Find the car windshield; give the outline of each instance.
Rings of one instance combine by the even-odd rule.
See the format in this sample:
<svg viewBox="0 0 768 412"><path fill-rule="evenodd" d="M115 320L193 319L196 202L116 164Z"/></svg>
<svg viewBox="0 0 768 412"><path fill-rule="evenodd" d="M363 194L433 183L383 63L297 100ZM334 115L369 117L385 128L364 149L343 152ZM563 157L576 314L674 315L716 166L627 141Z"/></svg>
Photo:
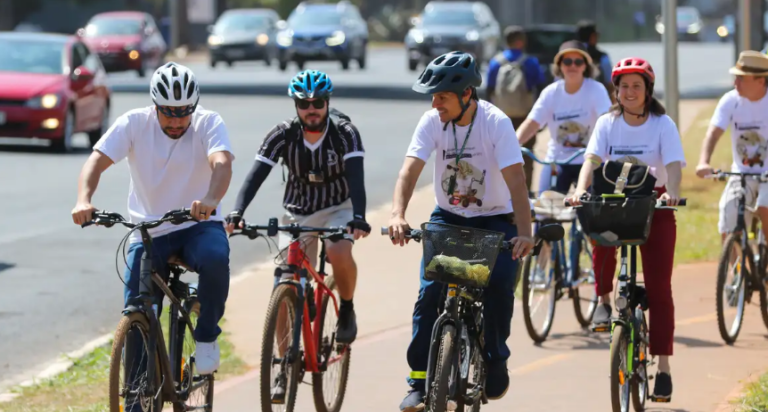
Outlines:
<svg viewBox="0 0 768 412"><path fill-rule="evenodd" d="M141 20L134 19L99 18L89 22L85 29L85 36L90 37L110 35L135 35L140 33L141 29Z"/></svg>
<svg viewBox="0 0 768 412"><path fill-rule="evenodd" d="M292 26L296 27L341 25L341 14L334 10L332 11L328 9L308 9L304 10L306 11L291 14L287 22Z"/></svg>
<svg viewBox="0 0 768 412"><path fill-rule="evenodd" d="M266 15L262 15L250 13L232 13L222 17L215 27L215 32L220 33L243 31L252 31L268 28L269 19Z"/></svg>
<svg viewBox="0 0 768 412"><path fill-rule="evenodd" d="M423 14L421 26L447 26L451 25L462 26L469 26L477 24L474 15L470 10L450 9L444 10L434 10Z"/></svg>
<svg viewBox="0 0 768 412"><path fill-rule="evenodd" d="M690 25L698 21L698 14L693 10L682 9L684 10L678 10L677 17L679 23L685 25Z"/></svg>
<svg viewBox="0 0 768 412"><path fill-rule="evenodd" d="M56 41L24 40L18 40L0 39L0 53L3 57L0 61L0 71L7 72L12 72L46 74L63 74L63 53L65 49L63 42Z"/></svg>
<svg viewBox="0 0 768 412"><path fill-rule="evenodd" d="M575 38L575 33L568 31L531 30L526 32L526 36L527 42L526 49L528 53L544 56L549 56L549 58L553 58L558 52L561 45L565 42Z"/></svg>

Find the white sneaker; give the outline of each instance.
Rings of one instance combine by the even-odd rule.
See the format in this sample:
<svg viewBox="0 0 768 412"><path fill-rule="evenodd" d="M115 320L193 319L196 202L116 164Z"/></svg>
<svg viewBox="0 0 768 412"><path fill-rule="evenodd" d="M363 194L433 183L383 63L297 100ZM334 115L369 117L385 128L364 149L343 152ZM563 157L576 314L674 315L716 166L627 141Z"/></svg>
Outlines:
<svg viewBox="0 0 768 412"><path fill-rule="evenodd" d="M196 370L199 375L206 375L211 374L219 368L220 364L220 349L217 341L212 342L196 342L195 361L195 366Z"/></svg>

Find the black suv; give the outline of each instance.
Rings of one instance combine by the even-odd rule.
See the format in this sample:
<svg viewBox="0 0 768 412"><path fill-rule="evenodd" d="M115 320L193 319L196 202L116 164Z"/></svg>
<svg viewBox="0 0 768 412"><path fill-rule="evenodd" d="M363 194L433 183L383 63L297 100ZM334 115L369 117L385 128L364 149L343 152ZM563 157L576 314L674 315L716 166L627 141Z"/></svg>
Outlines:
<svg viewBox="0 0 768 412"><path fill-rule="evenodd" d="M480 63L488 62L500 49L501 43L501 32L500 27L489 7L485 3L477 1L458 1L454 2L430 1L416 20L415 26L407 33L405 39L409 69L414 72L421 63L425 65L435 58L447 52L454 50L462 51L473 54Z"/></svg>

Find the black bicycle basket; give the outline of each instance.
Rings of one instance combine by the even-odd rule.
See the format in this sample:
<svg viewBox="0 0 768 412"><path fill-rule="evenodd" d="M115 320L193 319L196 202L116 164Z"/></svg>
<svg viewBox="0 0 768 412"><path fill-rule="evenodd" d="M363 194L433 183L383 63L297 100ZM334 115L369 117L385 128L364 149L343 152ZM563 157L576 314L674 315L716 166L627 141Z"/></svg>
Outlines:
<svg viewBox="0 0 768 412"><path fill-rule="evenodd" d="M648 196L609 198L590 196L586 199L582 199L582 206L576 209L578 218L584 233L601 246L642 245L647 241L649 235L657 198L655 192Z"/></svg>
<svg viewBox="0 0 768 412"><path fill-rule="evenodd" d="M422 224L423 262L426 279L446 283L450 283L472 287L483 288L487 286L499 252L504 240L505 233L439 223L428 222Z"/></svg>

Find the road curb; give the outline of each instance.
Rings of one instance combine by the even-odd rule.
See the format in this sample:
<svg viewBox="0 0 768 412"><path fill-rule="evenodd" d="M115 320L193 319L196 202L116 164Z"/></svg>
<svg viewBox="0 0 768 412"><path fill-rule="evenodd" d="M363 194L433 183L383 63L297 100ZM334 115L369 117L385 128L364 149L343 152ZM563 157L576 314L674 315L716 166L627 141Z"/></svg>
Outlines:
<svg viewBox="0 0 768 412"><path fill-rule="evenodd" d="M735 406L732 402L737 399L743 394L746 387L752 383L756 382L760 378L764 372L752 372L746 379L742 380L739 384L735 386L732 390L726 397L717 407L713 412L732 412L735 410Z"/></svg>
<svg viewBox="0 0 768 412"><path fill-rule="evenodd" d="M96 349L111 342L113 338L113 334L109 333L92 340L76 350L62 355L60 359L47 367L33 378L22 382L10 388L28 387L57 375L66 371L74 365L74 362L84 357L92 352ZM7 402L19 396L17 393L8 392L0 394L0 403Z"/></svg>

